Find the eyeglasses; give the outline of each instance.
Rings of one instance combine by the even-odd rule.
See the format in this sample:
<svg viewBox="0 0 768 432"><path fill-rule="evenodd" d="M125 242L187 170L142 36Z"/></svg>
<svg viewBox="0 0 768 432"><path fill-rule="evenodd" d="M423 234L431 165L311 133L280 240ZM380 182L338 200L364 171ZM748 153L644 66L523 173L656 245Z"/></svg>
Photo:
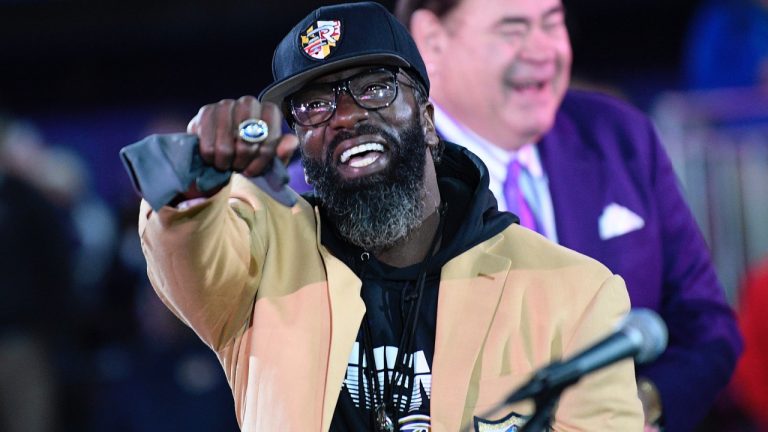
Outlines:
<svg viewBox="0 0 768 432"><path fill-rule="evenodd" d="M336 110L338 97L341 92L345 91L350 94L357 105L368 110L377 110L387 107L396 99L398 92L398 85L397 74L401 71L398 69L379 68L362 72L340 81L312 85L297 92L290 97L289 102L292 116L296 123L309 127L316 126L331 119Z"/></svg>

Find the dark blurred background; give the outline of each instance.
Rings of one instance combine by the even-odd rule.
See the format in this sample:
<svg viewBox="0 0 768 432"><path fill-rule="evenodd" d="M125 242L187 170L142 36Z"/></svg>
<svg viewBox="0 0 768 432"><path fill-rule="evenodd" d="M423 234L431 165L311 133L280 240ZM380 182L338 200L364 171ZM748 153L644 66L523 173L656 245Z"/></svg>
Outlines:
<svg viewBox="0 0 768 432"><path fill-rule="evenodd" d="M116 1L8 0L0 1L0 73L0 106L16 116L35 119L49 141L74 144L84 147L88 164L113 175L119 167L113 150L140 137L136 133L155 116L175 116L187 120L205 103L246 94L257 94L271 79L270 65L273 48L290 27L314 7L333 1L266 1L220 0L215 2L169 0L120 2ZM682 86L680 67L684 33L699 1L566 0L575 55L574 71L576 78L628 93L635 103L646 107L659 91ZM110 182L99 181L95 188L112 202L124 191ZM383 1L391 9L394 1Z"/></svg>
<svg viewBox="0 0 768 432"><path fill-rule="evenodd" d="M270 65L272 49L289 28L315 6L333 3L328 1L244 1L240 0L196 1L104 1L6 0L0 3L0 35L4 41L0 50L3 61L0 93L5 104L23 112L36 113L90 109L96 106L128 106L148 104L187 104L194 106L220 98L258 92L271 78ZM653 79L655 86L677 86L684 32L699 2L695 0L664 1L660 0L572 0L567 2L575 55L575 70L578 75L618 84ZM391 9L394 1L382 1Z"/></svg>
<svg viewBox="0 0 768 432"><path fill-rule="evenodd" d="M215 356L164 308L148 286L136 228L138 201L118 158L119 149L151 133L182 131L202 104L259 92L271 79L270 63L274 47L290 27L314 7L337 2L300 0L132 1L0 0L0 407L0 431L236 431L231 395ZM746 275L764 264L768 249L768 195L764 192L768 176L768 1L755 0L565 0L574 51L574 85L610 93L633 103L651 116L663 137L689 201L707 239L730 302L738 309L744 300ZM699 430L761 431L753 412L768 412L768 383L750 378L752 398L739 399L737 389L726 393ZM768 290L763 281L749 290L761 299ZM380 2L391 9L395 1Z"/></svg>

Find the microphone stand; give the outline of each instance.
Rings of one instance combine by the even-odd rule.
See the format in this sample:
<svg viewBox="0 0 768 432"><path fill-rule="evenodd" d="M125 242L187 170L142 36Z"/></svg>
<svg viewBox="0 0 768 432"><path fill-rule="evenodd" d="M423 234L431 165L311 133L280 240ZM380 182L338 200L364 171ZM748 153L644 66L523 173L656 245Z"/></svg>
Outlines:
<svg viewBox="0 0 768 432"><path fill-rule="evenodd" d="M522 432L545 432L549 430L553 414L562 392L568 387L578 381L580 377L569 372L561 373L555 368L562 362L556 362L548 367L541 370L526 384L520 388L505 401L507 405L525 399L532 399L535 406L535 412L520 430Z"/></svg>
<svg viewBox="0 0 768 432"><path fill-rule="evenodd" d="M559 400L561 394L565 387L561 387L537 394L533 399L535 405L535 409L534 413L528 421L521 427L520 432L546 432L550 430L550 426L554 410Z"/></svg>

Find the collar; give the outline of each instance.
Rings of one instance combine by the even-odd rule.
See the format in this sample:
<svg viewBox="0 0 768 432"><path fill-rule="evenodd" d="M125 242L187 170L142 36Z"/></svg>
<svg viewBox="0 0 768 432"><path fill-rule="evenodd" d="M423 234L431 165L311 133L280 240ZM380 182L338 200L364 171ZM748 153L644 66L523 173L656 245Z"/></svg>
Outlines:
<svg viewBox="0 0 768 432"><path fill-rule="evenodd" d="M542 178L544 174L538 150L534 143L527 144L515 151L508 151L493 144L446 113L439 105L432 101L435 111L435 121L437 128L442 136L449 141L462 145L477 155L486 165L492 177L504 179L507 174L507 166L513 159L517 159L527 170L534 179Z"/></svg>

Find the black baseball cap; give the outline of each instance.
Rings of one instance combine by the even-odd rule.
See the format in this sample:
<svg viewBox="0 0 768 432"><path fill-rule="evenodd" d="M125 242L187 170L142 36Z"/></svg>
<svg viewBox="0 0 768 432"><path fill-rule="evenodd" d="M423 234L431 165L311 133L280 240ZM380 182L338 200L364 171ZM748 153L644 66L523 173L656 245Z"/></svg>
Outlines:
<svg viewBox="0 0 768 432"><path fill-rule="evenodd" d="M366 65L390 65L412 70L428 95L430 85L423 59L407 29L380 4L373 2L359 2L320 7L301 20L283 39L274 52L272 66L274 81L260 93L259 98L262 102L268 101L284 107L285 98L300 89L308 82L328 73L347 68Z"/></svg>

